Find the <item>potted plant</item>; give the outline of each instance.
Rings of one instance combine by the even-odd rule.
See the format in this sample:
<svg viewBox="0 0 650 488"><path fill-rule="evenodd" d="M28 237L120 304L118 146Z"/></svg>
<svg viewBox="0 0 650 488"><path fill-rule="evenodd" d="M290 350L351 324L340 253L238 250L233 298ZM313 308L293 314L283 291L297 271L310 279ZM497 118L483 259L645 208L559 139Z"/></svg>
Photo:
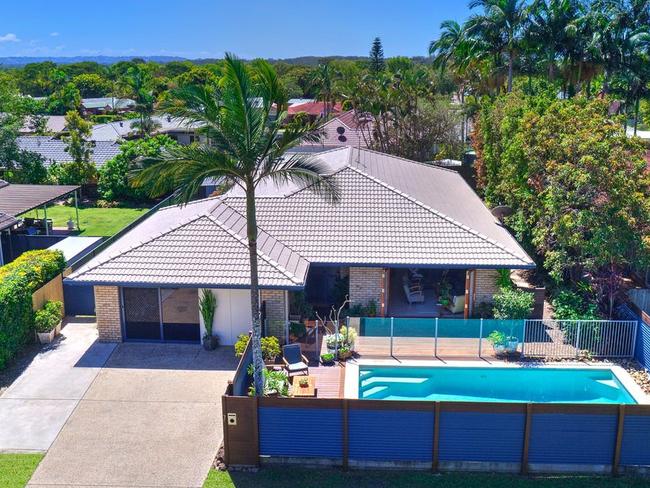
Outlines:
<svg viewBox="0 0 650 488"><path fill-rule="evenodd" d="M270 336L261 338L261 348L262 356L266 364L275 364L277 358L281 353L281 351L278 338L274 336Z"/></svg>
<svg viewBox="0 0 650 488"><path fill-rule="evenodd" d="M507 336L502 332L496 330L491 332L487 338L492 344L495 352L498 355L506 353L507 341Z"/></svg>
<svg viewBox="0 0 650 488"><path fill-rule="evenodd" d="M63 305L60 301L47 301L42 309L35 313L34 319L35 327L39 342L42 344L46 344L51 343L56 335L60 330L62 317Z"/></svg>
<svg viewBox="0 0 650 488"><path fill-rule="evenodd" d="M506 342L505 346L506 350L505 352L509 354L513 354L517 352L518 347L519 343L518 337L510 335L512 336L506 336Z"/></svg>
<svg viewBox="0 0 650 488"><path fill-rule="evenodd" d="M332 353L325 353L320 356L321 362L324 366L330 366L334 364L335 360L335 355Z"/></svg>
<svg viewBox="0 0 650 488"><path fill-rule="evenodd" d="M338 355L339 359L343 361L348 359L352 357L353 353L349 346L345 345L338 349Z"/></svg>
<svg viewBox="0 0 650 488"><path fill-rule="evenodd" d="M214 316L217 304L216 303L216 298L211 290L203 289L200 301L200 309L204 324L205 329L205 333L203 337L203 347L207 350L214 350L218 345L218 337L213 335L213 326Z"/></svg>
<svg viewBox="0 0 650 488"><path fill-rule="evenodd" d="M67 227L68 231L74 231L75 229L75 223L71 216L70 216L68 220L67 221Z"/></svg>

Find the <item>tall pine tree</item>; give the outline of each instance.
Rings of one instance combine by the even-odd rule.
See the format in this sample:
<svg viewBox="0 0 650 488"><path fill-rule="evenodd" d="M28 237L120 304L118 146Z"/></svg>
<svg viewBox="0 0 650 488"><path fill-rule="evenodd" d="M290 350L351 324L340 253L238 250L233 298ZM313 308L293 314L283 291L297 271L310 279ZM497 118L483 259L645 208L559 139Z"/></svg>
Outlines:
<svg viewBox="0 0 650 488"><path fill-rule="evenodd" d="M370 64L369 68L372 73L378 73L384 70L385 66L384 56L383 49L380 38L376 37L373 41L369 56L370 58Z"/></svg>

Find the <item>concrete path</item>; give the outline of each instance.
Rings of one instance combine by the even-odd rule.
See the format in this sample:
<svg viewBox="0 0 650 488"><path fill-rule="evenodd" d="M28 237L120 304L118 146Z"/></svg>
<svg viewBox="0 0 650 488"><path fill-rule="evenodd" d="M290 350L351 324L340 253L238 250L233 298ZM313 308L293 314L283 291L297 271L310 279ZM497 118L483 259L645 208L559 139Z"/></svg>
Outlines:
<svg viewBox="0 0 650 488"><path fill-rule="evenodd" d="M34 488L58 486L79 487L201 487L221 441L221 396L236 366L233 348L221 348L213 352L206 352L198 346L165 344L128 344L118 346L79 403L34 474L28 486Z"/></svg>
<svg viewBox="0 0 650 488"><path fill-rule="evenodd" d="M61 336L52 344L43 349L19 377L0 397L0 452L42 452L48 449L71 414L96 377L116 345L96 343L97 333L94 323L69 322L63 329Z"/></svg>

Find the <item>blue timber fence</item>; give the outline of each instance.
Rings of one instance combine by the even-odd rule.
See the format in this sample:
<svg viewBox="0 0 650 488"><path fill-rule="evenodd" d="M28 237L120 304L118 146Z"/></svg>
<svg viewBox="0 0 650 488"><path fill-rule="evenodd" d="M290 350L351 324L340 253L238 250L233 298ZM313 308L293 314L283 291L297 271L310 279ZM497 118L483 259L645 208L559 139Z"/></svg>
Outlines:
<svg viewBox="0 0 650 488"><path fill-rule="evenodd" d="M635 346L634 357L645 369L650 370L650 315L632 304L624 304L617 309L617 314L621 317L630 320L636 320L638 323L637 334Z"/></svg>
<svg viewBox="0 0 650 488"><path fill-rule="evenodd" d="M527 473L532 472L641 472L650 467L650 405L543 404L399 401L342 399L247 398L227 396L223 397L224 418L234 414L245 422L238 423L224 422L226 462L233 465L272 462L295 462L357 467L399 467L440 470L483 470Z"/></svg>

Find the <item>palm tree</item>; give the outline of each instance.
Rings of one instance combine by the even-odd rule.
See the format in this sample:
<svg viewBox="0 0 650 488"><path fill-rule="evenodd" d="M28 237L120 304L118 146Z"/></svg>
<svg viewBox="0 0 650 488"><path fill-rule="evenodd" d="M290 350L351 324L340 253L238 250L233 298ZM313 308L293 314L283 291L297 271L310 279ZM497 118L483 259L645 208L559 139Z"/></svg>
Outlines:
<svg viewBox="0 0 650 488"><path fill-rule="evenodd" d="M315 127L294 125L282 127L283 114L270 118L273 106L281 107L286 105L285 94L276 73L269 63L260 61L249 67L232 55L227 53L224 63L223 75L218 86L212 87L187 86L174 90L165 111L189 123L201 123L210 141L209 145L180 146L166 149L160 156L141 160L143 169L136 173L133 182L138 186L151 185L151 194L158 195L177 188L182 202L187 203L194 197L205 178L217 178L227 187L238 186L244 190L246 199L247 238L249 251L251 304L253 331L252 339L255 393L259 396L264 394L263 363L260 340L261 336L260 313L255 188L267 179L279 183L293 182L308 186L313 191L333 200L338 200L338 189L332 180L322 176L326 170L317 159L305 154L286 155L287 151L312 135Z"/></svg>
<svg viewBox="0 0 650 488"><path fill-rule="evenodd" d="M500 57L506 55L508 65L507 91L511 93L513 79L515 58L518 51L527 20L528 14L528 9L526 5L526 0L472 0L469 5L471 9L482 8L484 13L474 15L467 21L467 28L470 36L475 37L482 41L487 45L498 63Z"/></svg>
<svg viewBox="0 0 650 488"><path fill-rule="evenodd" d="M334 77L329 63L320 64L315 68L310 77L310 83L314 90L317 98L324 102L324 114L326 120L329 115L331 107L334 105L335 99Z"/></svg>
<svg viewBox="0 0 650 488"><path fill-rule="evenodd" d="M151 118L154 112L154 107L155 99L151 85L151 75L147 70L139 65L135 65L127 70L121 81L120 90L123 95L134 99L136 103L135 110L139 115L139 120L137 127L141 135L150 135L155 127L155 123Z"/></svg>

